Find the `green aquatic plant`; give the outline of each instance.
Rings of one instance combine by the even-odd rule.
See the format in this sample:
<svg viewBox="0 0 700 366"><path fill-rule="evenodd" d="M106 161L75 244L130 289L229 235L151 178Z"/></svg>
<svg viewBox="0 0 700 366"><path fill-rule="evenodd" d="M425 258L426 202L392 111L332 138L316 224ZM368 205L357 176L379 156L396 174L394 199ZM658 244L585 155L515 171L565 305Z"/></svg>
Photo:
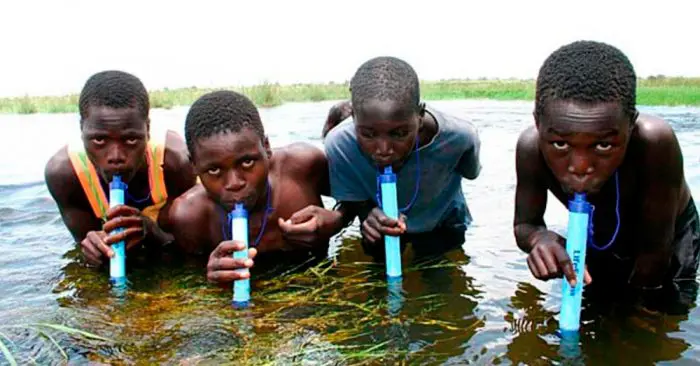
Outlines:
<svg viewBox="0 0 700 366"><path fill-rule="evenodd" d="M17 360L10 348L16 348L17 346L6 332L14 330L32 331L37 335L44 338L49 341L54 348L61 356L65 361L69 361L68 354L51 333L51 331L57 332L79 338L102 341L112 343L113 340L82 330L67 326L62 324L58 324L39 322L40 323L17 324L0 326L0 349L6 360L11 365L18 365ZM29 360L36 364L36 360Z"/></svg>

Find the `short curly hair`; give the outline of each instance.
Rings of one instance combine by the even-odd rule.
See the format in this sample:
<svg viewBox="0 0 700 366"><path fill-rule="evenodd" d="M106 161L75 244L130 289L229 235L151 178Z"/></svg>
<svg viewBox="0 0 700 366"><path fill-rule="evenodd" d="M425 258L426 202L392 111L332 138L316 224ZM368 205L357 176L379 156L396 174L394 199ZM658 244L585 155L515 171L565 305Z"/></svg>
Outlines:
<svg viewBox="0 0 700 366"><path fill-rule="evenodd" d="M552 53L545 61L539 71L536 86L536 97L535 114L541 117L547 103L556 100L568 100L586 102L619 102L628 116L634 116L636 112L636 75L633 67L626 55L617 48L604 43L592 41L577 41L561 47Z"/></svg>
<svg viewBox="0 0 700 366"><path fill-rule="evenodd" d="M244 95L233 91L222 90L208 93L196 100L190 108L185 121L185 138L190 154L193 154L196 141L221 133L230 132L238 132L247 127L252 129L262 140L266 136L258 110L252 101Z"/></svg>

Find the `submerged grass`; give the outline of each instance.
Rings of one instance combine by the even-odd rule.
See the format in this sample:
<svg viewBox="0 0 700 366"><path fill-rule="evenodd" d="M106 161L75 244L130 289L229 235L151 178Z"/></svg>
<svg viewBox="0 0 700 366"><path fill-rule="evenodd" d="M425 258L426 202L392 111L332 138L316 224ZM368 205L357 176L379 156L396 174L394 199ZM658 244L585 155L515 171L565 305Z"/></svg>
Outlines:
<svg viewBox="0 0 700 366"><path fill-rule="evenodd" d="M340 251L350 258L326 259L267 270L259 269L252 284L253 306L242 311L230 308L231 292L209 285L201 272L201 266L174 265L173 272L158 271L151 274L131 272L135 281L126 298L120 300L105 295L109 285L100 273L71 265L58 289L67 295L59 301L70 318L85 327L83 331L115 339L115 343L77 344L79 354L94 362L148 364L152 363L209 364L294 365L303 364L338 365L387 364L446 358L459 351L459 343L483 325L482 319L463 316L462 311L469 311L469 301L433 287L427 287L422 276L431 271L447 277L459 276L460 261L445 259L407 263L402 284L397 292L386 280L383 264L363 261L355 255L358 251L348 248ZM71 343L62 338L54 342L46 336L45 344L58 356L57 346ZM72 363L75 352L66 352ZM352 243L343 247L355 247L360 244ZM469 293L460 286L459 293Z"/></svg>
<svg viewBox="0 0 700 366"><path fill-rule="evenodd" d="M276 83L265 82L254 86L217 88L199 88L195 87L155 90L150 92L151 108L168 108L191 105L200 96L213 90L226 89L238 91L248 96L260 107L270 107L279 105L285 102L298 102L349 99L348 83L304 84L283 85ZM480 80L455 80L421 81L421 96L427 100L470 99L520 100L533 100L535 95L535 80L518 80L514 79L502 80L478 79ZM658 76L638 80L637 100L640 105L665 105L672 106L679 105L700 106L700 78L666 77ZM11 98L0 98L0 113L30 114L35 113L77 113L78 94L65 96L26 96Z"/></svg>
<svg viewBox="0 0 700 366"><path fill-rule="evenodd" d="M60 355L63 360L69 361L69 357L67 352L59 343L56 339L48 330L52 330L79 338L97 340L105 342L113 342L113 340L85 331L67 326L66 325L41 322L42 323L34 323L0 326L0 349L6 361L11 365L18 365L17 358L12 350L19 348L5 332L10 331L24 331L23 333L29 331L33 331L41 337L46 338ZM36 365L37 361L30 356L26 356Z"/></svg>

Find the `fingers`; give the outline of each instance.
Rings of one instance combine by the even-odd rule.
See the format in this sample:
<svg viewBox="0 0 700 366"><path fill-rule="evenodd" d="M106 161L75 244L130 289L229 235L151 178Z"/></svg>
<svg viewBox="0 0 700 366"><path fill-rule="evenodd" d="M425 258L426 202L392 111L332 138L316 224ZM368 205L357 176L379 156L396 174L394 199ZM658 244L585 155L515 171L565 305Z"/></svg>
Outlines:
<svg viewBox="0 0 700 366"><path fill-rule="evenodd" d="M369 222L371 218L367 218L362 224L362 235L365 240L371 243L375 243L381 239L381 235L376 229L371 226Z"/></svg>
<svg viewBox="0 0 700 366"><path fill-rule="evenodd" d="M101 264L103 256L110 258L114 255L114 253L109 246L105 244L103 240L106 235L104 232L98 232L92 231L87 234L85 239L81 243L81 249L87 261L92 264Z"/></svg>
<svg viewBox="0 0 700 366"><path fill-rule="evenodd" d="M372 227L377 231L383 235L398 236L402 235L405 231L405 224L400 224L400 221L391 218L385 215L385 214L382 210L378 208L374 208L370 213L367 220Z"/></svg>
<svg viewBox="0 0 700 366"><path fill-rule="evenodd" d="M291 223L296 224L302 223L310 220L315 217L317 212L318 208L317 206L310 205L296 212L288 219Z"/></svg>
<svg viewBox="0 0 700 366"><path fill-rule="evenodd" d="M119 205L109 209L106 215L108 220L110 220L120 216L139 216L141 212L137 209L129 206L123 205Z"/></svg>
<svg viewBox="0 0 700 366"><path fill-rule="evenodd" d="M121 241L127 241L131 242L131 238L136 238L139 243L143 236L143 231L142 227L135 227L137 228L132 227L117 233L112 234L108 236L103 240L106 245L112 245L117 243Z"/></svg>
<svg viewBox="0 0 700 366"><path fill-rule="evenodd" d="M528 266L533 275L538 279L547 280L554 278L559 278L563 274L573 287L576 282L576 275L569 257L564 248L557 243L550 242L550 243L539 244L534 247L527 259Z"/></svg>
<svg viewBox="0 0 700 366"><path fill-rule="evenodd" d="M550 274L547 267L542 259L540 255L534 255L532 254L527 257L528 266L535 277L541 279L547 279L551 278Z"/></svg>
<svg viewBox="0 0 700 366"><path fill-rule="evenodd" d="M552 248L551 252L554 256L559 267L563 273L566 279L572 287L576 285L577 280L575 271L572 263L565 249L561 245L556 244L549 246Z"/></svg>
<svg viewBox="0 0 700 366"><path fill-rule="evenodd" d="M116 229L121 228L127 228L134 227L143 228L144 223L142 217L137 215L138 216L119 216L107 221L103 226L103 232L110 233Z"/></svg>
<svg viewBox="0 0 700 366"><path fill-rule="evenodd" d="M584 285L588 285L592 282L592 278L587 269L586 267L584 274Z"/></svg>
<svg viewBox="0 0 700 366"><path fill-rule="evenodd" d="M256 249L252 248L248 250L248 258L243 259L228 257L221 257L211 256L207 266L207 280L213 283L230 282L237 280L250 278L249 268L251 268L254 264L253 259L257 253Z"/></svg>
<svg viewBox="0 0 700 366"><path fill-rule="evenodd" d="M305 222L296 224L289 221L292 219L285 221L278 217L278 224L281 230L288 235L293 234L297 235L302 234L312 234L318 231L318 222L315 216L311 218L311 219Z"/></svg>
<svg viewBox="0 0 700 366"><path fill-rule="evenodd" d="M222 241L215 249L212 253L210 257L225 257L229 256L234 252L246 249L245 248L245 244L239 241Z"/></svg>

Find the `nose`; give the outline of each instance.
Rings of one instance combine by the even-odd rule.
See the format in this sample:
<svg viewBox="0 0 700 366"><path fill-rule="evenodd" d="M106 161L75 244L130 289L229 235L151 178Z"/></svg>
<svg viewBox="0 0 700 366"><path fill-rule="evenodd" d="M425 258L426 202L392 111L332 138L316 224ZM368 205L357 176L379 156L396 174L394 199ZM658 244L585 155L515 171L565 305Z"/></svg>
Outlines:
<svg viewBox="0 0 700 366"><path fill-rule="evenodd" d="M392 154L393 150L391 144L385 139L380 139L377 141L376 150L376 154L379 156L388 156Z"/></svg>
<svg viewBox="0 0 700 366"><path fill-rule="evenodd" d="M591 163L590 158L585 154L577 153L573 153L569 162L568 172L580 179L582 179L594 172L594 168Z"/></svg>
<svg viewBox="0 0 700 366"><path fill-rule="evenodd" d="M114 144L109 147L107 154L107 164L114 167L118 167L126 163L126 155L122 148L121 150L120 145Z"/></svg>
<svg viewBox="0 0 700 366"><path fill-rule="evenodd" d="M233 192L237 192L241 190L246 186L246 182L240 174L236 170L232 169L227 175L224 188L228 191Z"/></svg>

